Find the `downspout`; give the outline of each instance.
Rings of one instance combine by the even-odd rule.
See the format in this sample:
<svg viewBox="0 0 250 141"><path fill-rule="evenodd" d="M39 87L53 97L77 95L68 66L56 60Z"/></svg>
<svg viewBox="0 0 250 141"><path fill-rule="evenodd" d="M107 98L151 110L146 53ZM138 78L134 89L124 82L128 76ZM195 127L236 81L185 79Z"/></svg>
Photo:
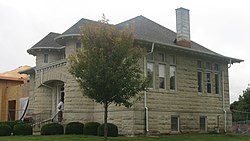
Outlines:
<svg viewBox="0 0 250 141"><path fill-rule="evenodd" d="M41 70L41 74L40 83L41 85L51 89L53 88L43 83L43 70Z"/></svg>
<svg viewBox="0 0 250 141"><path fill-rule="evenodd" d="M148 92L144 91L144 102L145 116L145 134L146 136L149 130L148 127L148 114L147 99L147 95L146 97L147 93ZM151 51L146 54L145 53L144 60L144 76L147 77L147 69L146 65L147 65L146 59L147 55L151 54L152 52L153 54L154 47L154 43L152 43Z"/></svg>
<svg viewBox="0 0 250 141"><path fill-rule="evenodd" d="M222 70L222 82L223 86L222 84L222 90L223 104L224 119L224 131L226 134L227 130L227 112L225 108L225 101L224 86L224 73ZM228 67L228 70L230 68L232 63L231 64L231 60L230 58L230 63Z"/></svg>

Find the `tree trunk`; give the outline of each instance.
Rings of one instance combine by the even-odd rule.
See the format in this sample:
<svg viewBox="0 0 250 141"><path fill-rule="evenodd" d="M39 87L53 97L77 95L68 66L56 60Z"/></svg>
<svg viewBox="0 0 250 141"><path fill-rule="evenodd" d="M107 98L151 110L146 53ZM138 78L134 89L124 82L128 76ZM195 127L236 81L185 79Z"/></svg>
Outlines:
<svg viewBox="0 0 250 141"><path fill-rule="evenodd" d="M104 141L107 141L108 129L107 121L108 113L108 104L106 101L104 104L105 111L104 112Z"/></svg>

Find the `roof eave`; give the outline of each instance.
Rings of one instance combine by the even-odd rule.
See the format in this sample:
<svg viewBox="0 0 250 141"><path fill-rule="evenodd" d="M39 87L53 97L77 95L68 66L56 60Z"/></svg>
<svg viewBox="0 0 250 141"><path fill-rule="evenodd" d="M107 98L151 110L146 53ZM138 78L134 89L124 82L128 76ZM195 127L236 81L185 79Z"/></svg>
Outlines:
<svg viewBox="0 0 250 141"><path fill-rule="evenodd" d="M229 63L227 64L239 63L245 61L243 60L234 58L228 57L221 55L216 55L208 53L206 53L196 50L190 48L184 47L178 45L168 44L159 42L147 41L149 40L135 39L139 41L149 42L165 46L166 47L172 47L172 49L179 51L184 51L188 53L198 54L201 55L206 55L204 56L219 58L224 59Z"/></svg>
<svg viewBox="0 0 250 141"><path fill-rule="evenodd" d="M66 43L65 39L71 37L72 38L76 37L80 37L80 34L64 34L66 35L61 35L55 38L54 40L59 44L65 46L66 44Z"/></svg>
<svg viewBox="0 0 250 141"><path fill-rule="evenodd" d="M65 46L61 46L63 47L34 47L27 50L28 53L34 55L35 56L36 55L35 52L37 50L45 49L56 50L60 50L65 48Z"/></svg>
<svg viewBox="0 0 250 141"><path fill-rule="evenodd" d="M37 67L31 67L31 68L24 70L18 72L18 73L23 74L31 74L35 72L35 68Z"/></svg>

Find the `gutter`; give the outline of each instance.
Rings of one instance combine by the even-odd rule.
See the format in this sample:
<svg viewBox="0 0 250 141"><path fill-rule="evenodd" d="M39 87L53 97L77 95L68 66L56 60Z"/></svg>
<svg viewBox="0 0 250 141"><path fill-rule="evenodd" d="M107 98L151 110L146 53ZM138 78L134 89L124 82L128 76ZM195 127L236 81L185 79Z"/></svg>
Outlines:
<svg viewBox="0 0 250 141"><path fill-rule="evenodd" d="M149 124L148 123L148 118L149 120L148 116L149 118L148 114L147 99L146 94L147 96L147 91L144 91L144 102L145 116L145 134L146 136L149 130L148 126ZM146 54L145 53L144 60L144 76L147 77L147 69L146 65L147 65L146 59L147 55L152 54L154 50L154 42L153 42L151 47L151 51Z"/></svg>
<svg viewBox="0 0 250 141"><path fill-rule="evenodd" d="M222 85L223 83L222 88L222 100L223 98L222 108L224 115L224 131L226 134L227 130L227 112L225 108L225 101L224 86L224 73L222 70ZM229 69L230 68L232 64L231 60L230 58L230 62L228 68Z"/></svg>

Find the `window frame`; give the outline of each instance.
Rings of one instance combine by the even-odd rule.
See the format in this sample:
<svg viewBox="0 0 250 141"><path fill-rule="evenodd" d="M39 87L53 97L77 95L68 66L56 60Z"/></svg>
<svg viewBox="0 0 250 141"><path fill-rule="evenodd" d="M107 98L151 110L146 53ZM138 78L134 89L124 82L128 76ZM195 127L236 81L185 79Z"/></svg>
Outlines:
<svg viewBox="0 0 250 141"><path fill-rule="evenodd" d="M44 53L43 58L43 63L49 63L49 54L48 53Z"/></svg>
<svg viewBox="0 0 250 141"><path fill-rule="evenodd" d="M180 130L180 117L178 116L171 116L171 119L170 123L171 127L170 127L172 132L179 132ZM177 123L173 123L173 120L172 119L174 118L178 119L177 120L176 119ZM174 127L175 126L176 126L178 127ZM177 128L177 130L175 129Z"/></svg>
<svg viewBox="0 0 250 141"><path fill-rule="evenodd" d="M165 53L161 52L160 53L159 51L157 60L160 62L165 62L166 60L166 58Z"/></svg>
<svg viewBox="0 0 250 141"><path fill-rule="evenodd" d="M198 89L198 93L199 95L204 93L204 90L203 85L204 87L203 80L203 74L202 70L198 70L197 73L197 77ZM201 87L200 85L201 91L199 91L199 76L198 76L200 72L201 76L201 82L200 80L201 83Z"/></svg>
<svg viewBox="0 0 250 141"><path fill-rule="evenodd" d="M176 66L174 65L170 65L169 70L169 87L170 91L176 91L177 89L177 83L176 80L177 82L176 75L176 71L177 73L176 68ZM171 88L172 81L171 80L171 71L173 67L174 69L174 84L173 82L174 86L174 89Z"/></svg>
<svg viewBox="0 0 250 141"><path fill-rule="evenodd" d="M200 116L199 121L199 126L200 132L207 132L207 117L205 116ZM202 123L201 120L204 119L204 124L203 124ZM204 129L203 130L203 126L202 125L204 125Z"/></svg>
<svg viewBox="0 0 250 141"><path fill-rule="evenodd" d="M159 86L158 84L159 89L164 89L162 90L166 89L166 64L159 63L158 67L159 71L158 75L159 74L158 76L159 80ZM163 73L164 76L162 77L161 75L160 77L160 66L163 66L164 69L163 70L164 75ZM161 78L163 78L163 84L164 82L163 87L164 88L159 87L161 86Z"/></svg>
<svg viewBox="0 0 250 141"><path fill-rule="evenodd" d="M206 80L205 78L206 82L206 93L208 94L212 94L213 90L212 86L213 87L212 83L213 85L212 80L212 73L207 71L206 74ZM210 84L210 92L208 92L209 89L208 88ZM208 73L210 77L208 80ZM211 81L208 81L209 80Z"/></svg>
<svg viewBox="0 0 250 141"><path fill-rule="evenodd" d="M221 78L219 73L217 72L215 73L214 74L214 87L215 91L214 89L215 93L216 94L221 94L221 82L220 78ZM216 81L216 75L218 77Z"/></svg>
<svg viewBox="0 0 250 141"><path fill-rule="evenodd" d="M76 42L75 44L75 48L78 49L82 47L82 43L80 42ZM79 47L79 45L80 45L80 46Z"/></svg>
<svg viewBox="0 0 250 141"><path fill-rule="evenodd" d="M152 84L151 84L150 83L148 88L150 89L154 89L155 87L155 72L154 67L155 63L150 61L147 61L146 64L146 74L148 78L148 65L149 63L152 64ZM151 88L150 84L151 85L153 86Z"/></svg>

